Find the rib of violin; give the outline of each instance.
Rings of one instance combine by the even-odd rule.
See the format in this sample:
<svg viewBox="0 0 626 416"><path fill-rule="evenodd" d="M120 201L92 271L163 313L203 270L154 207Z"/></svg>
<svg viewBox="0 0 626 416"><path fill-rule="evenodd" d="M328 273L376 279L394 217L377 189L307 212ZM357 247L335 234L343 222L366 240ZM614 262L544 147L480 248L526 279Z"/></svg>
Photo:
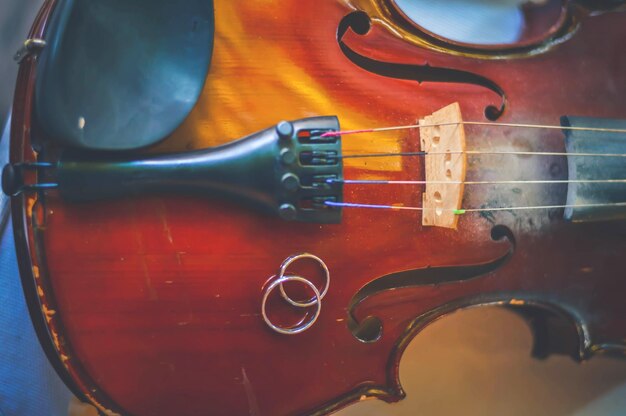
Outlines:
<svg viewBox="0 0 626 416"><path fill-rule="evenodd" d="M533 355L567 354L581 361L601 352L623 357L626 350L626 279L621 278L626 250L626 82L623 15L608 12L616 2L549 2L561 16L545 37L530 36L516 45L487 47L445 41L408 22L392 0L262 2L192 0L176 2L90 0L78 2L46 1L19 56L20 67L13 108L10 164L3 169L3 190L10 195L20 272L34 326L53 366L78 397L95 405L103 415L323 415L369 396L392 402L404 398L398 366L406 346L424 327L460 308L495 305L513 308L529 321L536 336Z"/></svg>

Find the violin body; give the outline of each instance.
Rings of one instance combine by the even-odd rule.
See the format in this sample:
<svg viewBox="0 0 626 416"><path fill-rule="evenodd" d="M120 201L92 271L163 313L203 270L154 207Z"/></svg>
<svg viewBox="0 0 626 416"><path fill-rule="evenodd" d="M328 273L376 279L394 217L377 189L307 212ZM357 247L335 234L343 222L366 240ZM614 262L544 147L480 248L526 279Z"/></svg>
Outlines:
<svg viewBox="0 0 626 416"><path fill-rule="evenodd" d="M343 208L339 224L289 222L231 201L192 195L152 194L93 202L69 203L54 190L13 196L12 207L22 276L33 319L50 358L73 390L107 414L150 415L326 414L367 396L393 402L405 396L398 377L399 362L406 346L425 326L453 311L474 306L499 305L512 308L528 318L536 333L535 356L563 353L583 361L598 352L624 356L626 349L626 283L621 256L626 253L626 221L572 223L564 219L562 209L465 213L454 228L422 226L421 212ZM435 41L429 47L401 38L373 15L382 1L237 2L216 0L213 55L204 89L190 115L167 139L147 150L148 154L181 152L218 146L284 121L336 114L342 129L415 124L421 118L457 101L466 120L555 125L563 115L626 120L626 59L621 42L626 36L623 14L609 13L586 18L562 40L503 52L499 49L475 50L454 44L447 50ZM286 258L308 252L322 260L332 277L315 322L303 332L289 336L272 330L262 318L262 297ZM478 155L467 159L467 179L567 179L567 158L562 156ZM562 131L466 125L467 149L564 153L565 148ZM544 206L564 204L567 183L513 185L465 186L463 206ZM18 81L12 129L12 162L36 160L30 136L36 129L32 115L36 56L23 60ZM378 62L455 69L478 75L499 87L497 91L483 83L418 80L376 73L348 58L337 37L342 19L347 29L340 40L357 54ZM344 159L343 174L346 178L395 180L424 179L424 159L419 157ZM343 154L420 151L419 131L407 130L368 135L345 135L341 140ZM348 203L422 205L423 186L345 184L342 198ZM309 320L316 308L291 308L274 291L266 301L271 321L286 327ZM358 33L343 19L356 11L370 15L370 27ZM42 34L55 1L47 1L30 35ZM309 264L296 272L323 288L323 274ZM293 299L312 296L310 291L299 292L295 285L285 287ZM486 111L490 106L502 109L501 114Z"/></svg>

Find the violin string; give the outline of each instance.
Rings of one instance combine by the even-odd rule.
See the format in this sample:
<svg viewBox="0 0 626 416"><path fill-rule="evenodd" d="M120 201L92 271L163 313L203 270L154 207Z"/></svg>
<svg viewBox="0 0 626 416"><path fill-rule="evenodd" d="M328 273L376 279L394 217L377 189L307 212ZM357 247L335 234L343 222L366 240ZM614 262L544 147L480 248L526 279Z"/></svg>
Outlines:
<svg viewBox="0 0 626 416"><path fill-rule="evenodd" d="M353 154L336 156L340 159L371 158L392 157L408 157L417 156L440 155L452 155L456 154L477 155L516 155L539 156L555 156L588 157L626 157L626 154L618 153L584 153L552 152L515 151L491 151L470 150L466 151L434 152L416 151L418 152L405 152L375 153Z"/></svg>
<svg viewBox="0 0 626 416"><path fill-rule="evenodd" d="M457 185L461 184L468 185L508 184L560 184L581 183L585 184L608 183L626 183L626 179L589 179L567 180L499 180L477 181L457 181L449 180L445 181L429 180L353 180L327 179L326 183L330 184L337 183L349 184L380 185L419 185L436 184Z"/></svg>
<svg viewBox="0 0 626 416"><path fill-rule="evenodd" d="M396 210L427 211L425 210L451 211L456 215L460 215L472 212L486 212L503 211L526 210L554 209L567 208L609 207L617 207L626 206L626 202L608 203L574 204L552 205L528 206L502 207L465 208L456 209L433 207L422 207L395 205L387 205L369 204L342 202L325 201L324 204L329 207L352 208L377 209Z"/></svg>
<svg viewBox="0 0 626 416"><path fill-rule="evenodd" d="M322 138L327 137L331 137L367 133L394 131L412 129L430 127L437 127L455 125L475 125L499 127L533 128L536 129L550 129L574 131L587 131L611 133L626 133L626 129L614 128L589 127L573 126L549 125L534 124L514 123L487 122L473 121L458 121L454 122L448 122L428 124L421 125L417 124L365 129L337 131L327 132L321 135Z"/></svg>
<svg viewBox="0 0 626 416"><path fill-rule="evenodd" d="M461 121L418 125L420 124L353 130L349 130L325 133L320 137L331 137L355 134L394 131L410 129L456 125L478 125L489 126L562 130L575 131L589 131L609 133L626 133L626 129L571 126L489 122ZM469 212L480 212L547 209L626 206L626 202L610 203L550 205L529 206L468 208L454 209L435 207L417 207L397 205L383 205L325 201L326 206L334 207L377 209L422 211L430 209L450 211L457 215ZM518 155L584 157L626 157L626 154L604 153L535 152L525 151L481 151L436 152L404 152L343 155L339 157L344 159L353 158L421 156L440 154L460 154L481 155L485 154L500 155ZM441 183L477 185L488 184L566 183L626 183L625 179L611 179L609 180L555 180L501 181L392 181L366 180L342 180L343 183L364 184L430 184Z"/></svg>

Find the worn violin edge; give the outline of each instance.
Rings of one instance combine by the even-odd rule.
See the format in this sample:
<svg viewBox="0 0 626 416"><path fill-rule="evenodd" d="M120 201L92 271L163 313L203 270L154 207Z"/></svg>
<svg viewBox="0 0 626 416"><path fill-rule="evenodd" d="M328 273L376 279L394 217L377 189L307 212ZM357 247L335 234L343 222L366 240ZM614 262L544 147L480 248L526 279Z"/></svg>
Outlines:
<svg viewBox="0 0 626 416"><path fill-rule="evenodd" d="M15 244L21 283L30 317L40 344L52 367L63 382L78 399L84 402L89 402L108 415L114 415L118 413L108 409L102 403L111 403L111 407L115 406L105 394L98 391L97 386L78 366L73 366L71 347L62 340L62 325L54 316L55 304L51 290L42 271L33 233L32 216L36 196L21 194L10 198ZM20 61L13 104L14 113L11 121L10 162L37 161L37 155L31 146L31 119L33 104L33 93L36 75L36 55L29 55ZM47 27L48 20L58 2L54 0L45 0L36 17L29 33L29 38L43 38Z"/></svg>

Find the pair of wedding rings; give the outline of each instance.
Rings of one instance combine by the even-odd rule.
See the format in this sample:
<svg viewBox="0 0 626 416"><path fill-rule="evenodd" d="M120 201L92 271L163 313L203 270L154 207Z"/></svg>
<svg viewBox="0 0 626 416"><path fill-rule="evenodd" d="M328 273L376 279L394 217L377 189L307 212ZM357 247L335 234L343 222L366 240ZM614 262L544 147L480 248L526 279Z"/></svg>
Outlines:
<svg viewBox="0 0 626 416"><path fill-rule="evenodd" d="M328 292L330 281L330 275L329 270L325 263L318 257L312 254L306 253L302 253L291 256L284 260L279 269L278 273L270 279L271 283L265 287L262 299L261 308L262 317L267 325L273 330L281 334L292 335L303 332L310 328L317 320L321 311L322 300ZM315 307L315 311L310 318L294 326L288 327L280 326L273 323L269 318L267 314L267 303L269 295L278 287L282 299L294 307L299 308L308 308ZM325 285L321 291L309 280L301 276L287 273L288 268L295 262L304 259L311 259L318 263L325 275ZM286 282L297 282L306 286L313 292L313 296L308 300L301 301L295 300L288 295L284 287Z"/></svg>

